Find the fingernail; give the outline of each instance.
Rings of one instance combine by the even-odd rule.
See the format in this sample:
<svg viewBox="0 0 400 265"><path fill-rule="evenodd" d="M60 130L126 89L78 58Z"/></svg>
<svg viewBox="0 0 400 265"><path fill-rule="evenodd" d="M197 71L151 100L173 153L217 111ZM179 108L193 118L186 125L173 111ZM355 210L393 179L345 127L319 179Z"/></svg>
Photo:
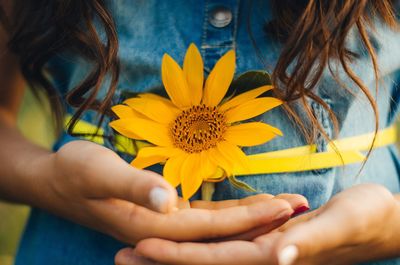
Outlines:
<svg viewBox="0 0 400 265"><path fill-rule="evenodd" d="M133 252L133 250L129 249L125 249L121 251L117 254L117 255L115 259L115 263L119 265L123 265L132 264L135 260L136 257L135 256Z"/></svg>
<svg viewBox="0 0 400 265"><path fill-rule="evenodd" d="M305 205L304 205L297 207L294 212L293 211L292 217L302 213L309 210L310 209L309 206Z"/></svg>
<svg viewBox="0 0 400 265"><path fill-rule="evenodd" d="M164 189L160 187L154 187L150 192L149 196L151 205L158 211L161 212L166 212L167 210L168 205L169 193Z"/></svg>
<svg viewBox="0 0 400 265"><path fill-rule="evenodd" d="M297 246L293 245L288 245L290 246L286 246L279 254L278 257L279 265L292 265L297 258L299 254L299 252Z"/></svg>

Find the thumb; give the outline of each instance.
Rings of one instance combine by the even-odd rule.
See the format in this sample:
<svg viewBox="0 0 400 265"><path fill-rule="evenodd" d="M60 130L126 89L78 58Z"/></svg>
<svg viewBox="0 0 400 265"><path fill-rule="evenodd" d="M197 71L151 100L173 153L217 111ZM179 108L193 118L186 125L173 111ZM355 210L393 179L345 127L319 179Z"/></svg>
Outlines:
<svg viewBox="0 0 400 265"><path fill-rule="evenodd" d="M111 151L97 154L96 158L96 163L91 163L91 169L87 170L92 177L96 191L92 191L104 198L116 198L125 200L140 205L158 212L166 213L172 211L177 205L177 191L163 179L160 175L150 171L137 169L127 163L116 154Z"/></svg>
<svg viewBox="0 0 400 265"><path fill-rule="evenodd" d="M344 218L338 218L338 214L334 209L328 208L326 209L321 209L320 214L313 219L293 226L283 233L276 247L276 255L279 265L289 265L294 264L298 260L315 257L318 254L327 250L333 249L342 244L351 233L350 228Z"/></svg>

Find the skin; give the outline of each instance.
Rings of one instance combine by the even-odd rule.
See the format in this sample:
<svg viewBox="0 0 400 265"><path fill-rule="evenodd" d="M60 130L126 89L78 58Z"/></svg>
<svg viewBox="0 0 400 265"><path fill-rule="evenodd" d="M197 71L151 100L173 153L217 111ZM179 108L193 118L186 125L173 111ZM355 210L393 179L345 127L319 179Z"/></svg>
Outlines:
<svg viewBox="0 0 400 265"><path fill-rule="evenodd" d="M165 264L205 265L209 264L218 265L237 264L258 265L279 264L278 255L285 246L294 245L299 248L299 255L293 264L300 265L306 264L317 265L327 264L332 265L355 264L367 261L384 259L398 256L400 252L400 196L394 196L384 187L373 184L362 184L354 187L337 194L324 206L312 212L294 218L279 228L269 233L265 233L248 241L233 239L217 243L178 243L161 239L147 239L138 243L136 249L123 249L118 256L117 265L142 265Z"/></svg>
<svg viewBox="0 0 400 265"><path fill-rule="evenodd" d="M196 241L237 235L267 224L272 230L287 221L296 208L307 205L306 199L299 195L284 195L276 197L269 195L260 195L245 199L215 203L195 202L191 204L178 201L177 193L161 176L149 171L135 169L110 150L88 141L74 141L65 145L58 151L54 153L28 142L16 129L17 115L25 85L16 57L7 50L6 44L8 36L0 26L0 96L0 199L27 204L43 209L77 223L107 234L123 242L134 244L140 240L155 237L178 241ZM164 202L157 205L150 200L149 193L154 187L163 188L166 194ZM6 5L9 1L1 2Z"/></svg>
<svg viewBox="0 0 400 265"><path fill-rule="evenodd" d="M0 85L0 195L2 199L30 204L107 234L127 243L138 244L135 250L128 248L121 250L114 259L118 265L133 264L277 264L279 252L286 246L294 244L299 248L300 254L295 264L353 264L362 261L394 256L400 252L400 221L399 198L391 195L385 188L375 185L362 185L340 193L323 207L315 211L293 219L283 226L294 210L307 205L306 199L298 195L281 195L276 197L264 195L238 200L215 203L205 202L179 202L175 191L156 174L132 168L108 149L89 142L77 141L67 144L57 152L53 153L32 144L23 138L16 128L16 118L25 85L15 56L7 52L6 45L7 35L0 27ZM154 187L163 187L169 195L162 207L155 207L150 203L148 193ZM219 239L210 243L211 238ZM176 205L182 209L175 211Z"/></svg>

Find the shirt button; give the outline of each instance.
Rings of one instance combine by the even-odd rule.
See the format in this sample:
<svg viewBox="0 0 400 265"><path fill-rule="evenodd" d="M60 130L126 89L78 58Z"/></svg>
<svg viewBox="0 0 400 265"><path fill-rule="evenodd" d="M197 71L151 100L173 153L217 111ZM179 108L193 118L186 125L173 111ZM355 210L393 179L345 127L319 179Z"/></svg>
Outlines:
<svg viewBox="0 0 400 265"><path fill-rule="evenodd" d="M221 28L225 27L230 24L230 23L232 20L232 13L230 9L226 7L222 6L218 6L211 10L209 18L209 21L211 25L217 28Z"/></svg>

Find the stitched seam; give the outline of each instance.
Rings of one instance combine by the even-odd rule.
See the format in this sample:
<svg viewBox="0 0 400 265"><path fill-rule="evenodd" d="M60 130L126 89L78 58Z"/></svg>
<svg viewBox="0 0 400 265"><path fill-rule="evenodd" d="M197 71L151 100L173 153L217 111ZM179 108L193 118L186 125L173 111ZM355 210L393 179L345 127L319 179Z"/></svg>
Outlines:
<svg viewBox="0 0 400 265"><path fill-rule="evenodd" d="M203 29L202 37L202 41L200 49L202 52L204 60L206 60L207 56L207 50L204 48L209 45L206 44L207 34L207 23L209 19L209 5L208 0L205 0L204 17L202 31ZM204 63L207 72L211 71L210 70L206 65L208 64L205 62Z"/></svg>
<svg viewBox="0 0 400 265"><path fill-rule="evenodd" d="M331 138L332 136L332 127L330 122L329 121L329 117L326 111L321 105L314 101L312 101L311 104L313 112L316 118L320 123L322 127L325 131L328 137ZM323 152L327 150L327 147L328 143L321 133L318 133L315 144L317 148L316 152ZM326 173L333 170L332 168L325 168L327 169L312 170L313 173L318 175ZM330 105L330 101L331 100L322 98L328 105Z"/></svg>
<svg viewBox="0 0 400 265"><path fill-rule="evenodd" d="M234 23L233 27L233 31L232 35L233 39L232 40L232 44L231 44L233 49L236 50L236 40L237 36L238 22L239 9L240 5L240 0L237 0L236 5L236 7L234 11L234 19L233 23ZM237 57L236 57L237 59L239 58Z"/></svg>

